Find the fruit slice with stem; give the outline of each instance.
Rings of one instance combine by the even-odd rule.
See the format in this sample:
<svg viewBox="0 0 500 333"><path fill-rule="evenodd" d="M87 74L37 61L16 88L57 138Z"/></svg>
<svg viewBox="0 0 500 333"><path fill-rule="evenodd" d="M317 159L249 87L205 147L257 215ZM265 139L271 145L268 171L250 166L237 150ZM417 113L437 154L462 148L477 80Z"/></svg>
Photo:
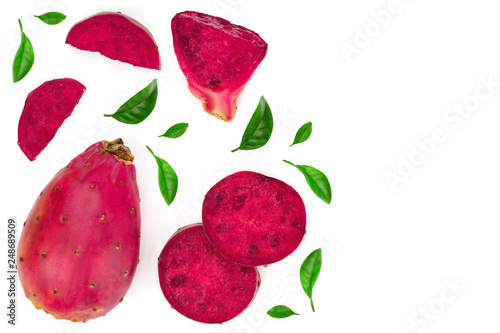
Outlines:
<svg viewBox="0 0 500 333"><path fill-rule="evenodd" d="M225 121L232 121L236 112L236 100L260 63L265 57L267 50L267 44L257 33L244 27L232 23L222 18L192 11L177 13L172 20L171 25L174 49L179 65L187 80L189 89L193 95L201 101L206 112Z"/></svg>

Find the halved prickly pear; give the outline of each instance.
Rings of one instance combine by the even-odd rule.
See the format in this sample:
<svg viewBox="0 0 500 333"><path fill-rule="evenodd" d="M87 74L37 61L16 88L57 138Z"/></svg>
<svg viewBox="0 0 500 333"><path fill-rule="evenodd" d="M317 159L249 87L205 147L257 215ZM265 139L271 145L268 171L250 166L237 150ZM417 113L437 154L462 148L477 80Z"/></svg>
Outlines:
<svg viewBox="0 0 500 333"><path fill-rule="evenodd" d="M152 35L145 27L135 20L121 13L105 12L96 14L83 20L72 27L67 36L66 43L71 45L81 50L97 52L111 59L131 64L136 66L160 70L160 58L158 48Z"/></svg>
<svg viewBox="0 0 500 333"><path fill-rule="evenodd" d="M203 225L207 237L217 251L225 257L240 264L251 266L267 265L279 261L293 252L301 242L306 231L306 213L304 204L300 196L293 188L282 181L259 173L247 171L240 171L226 177L213 186L207 193L204 199L202 210Z"/></svg>
<svg viewBox="0 0 500 333"><path fill-rule="evenodd" d="M48 144L53 138L65 119L69 117L72 113L86 89L85 86L76 80L69 78L62 78L45 82L28 94L18 125L18 143L21 149L29 160L33 161Z"/></svg>
<svg viewBox="0 0 500 333"><path fill-rule="evenodd" d="M205 111L225 121L231 121L235 115L237 98L252 75L267 53L267 43L256 33L244 27L230 23L225 19L193 11L187 11L176 14L172 20L171 25L174 49L179 65L187 80L189 89L194 96L201 100Z"/></svg>
<svg viewBox="0 0 500 333"><path fill-rule="evenodd" d="M164 247L158 259L158 265L160 284L163 293L170 305L180 313L188 318L205 323L220 323L230 320L242 312L253 301L260 284L260 278L258 270L254 267L243 266L226 259L216 252L205 236L202 225L198 223L186 226L178 230L168 241Z"/></svg>
<svg viewBox="0 0 500 333"><path fill-rule="evenodd" d="M140 219L139 194L133 157L129 149L123 145L123 141L119 139L111 142L104 141L93 144L56 174L39 195L26 220L21 236L18 249L18 269L20 281L26 295L37 308L45 310L56 318L84 322L104 315L121 302L130 286L135 273L139 255Z"/></svg>

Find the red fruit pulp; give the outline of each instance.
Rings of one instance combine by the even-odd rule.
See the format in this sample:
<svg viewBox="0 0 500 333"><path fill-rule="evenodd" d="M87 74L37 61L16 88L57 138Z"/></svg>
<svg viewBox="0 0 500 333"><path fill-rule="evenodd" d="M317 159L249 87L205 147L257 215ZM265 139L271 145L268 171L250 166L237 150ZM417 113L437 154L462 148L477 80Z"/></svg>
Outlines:
<svg viewBox="0 0 500 333"><path fill-rule="evenodd" d="M103 12L87 18L73 26L67 36L66 43L82 50L97 52L111 59L121 61L136 66L160 70L160 59L158 48L152 35L143 25L131 18L121 13Z"/></svg>
<svg viewBox="0 0 500 333"><path fill-rule="evenodd" d="M158 259L158 266L160 285L164 295L173 308L183 315L193 320L205 323L220 323L230 320L242 312L253 300L260 284L260 277L257 268L242 266L226 259L217 253L206 237L201 224L194 224L179 229L167 242Z"/></svg>
<svg viewBox="0 0 500 333"><path fill-rule="evenodd" d="M18 125L18 143L23 153L27 156L29 160L33 161L49 143L53 138L63 123L72 113L86 89L80 82L70 78L62 78L45 82L28 94Z"/></svg>
<svg viewBox="0 0 500 333"><path fill-rule="evenodd" d="M306 214L304 204L300 196L292 187L281 181L255 172L241 171L228 176L217 183L208 191L204 199L202 210L203 225L207 237L217 251L228 259L243 265L253 266L266 265L279 261L293 252L301 242L306 231Z"/></svg>

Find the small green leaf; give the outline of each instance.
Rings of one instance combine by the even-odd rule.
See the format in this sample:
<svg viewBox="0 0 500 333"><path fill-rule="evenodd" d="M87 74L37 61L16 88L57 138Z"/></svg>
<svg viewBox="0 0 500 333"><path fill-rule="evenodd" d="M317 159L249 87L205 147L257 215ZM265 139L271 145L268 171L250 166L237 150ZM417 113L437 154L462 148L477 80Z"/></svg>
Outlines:
<svg viewBox="0 0 500 333"><path fill-rule="evenodd" d="M13 82L15 83L23 79L28 73L32 67L34 62L34 52L33 47L29 39L24 32L22 25L21 20L18 20L21 32L21 42L19 47L15 55L12 68L13 78Z"/></svg>
<svg viewBox="0 0 500 333"><path fill-rule="evenodd" d="M33 15L38 18L43 22L49 25L55 25L61 23L66 17L67 16L59 12L47 12L47 13L40 15Z"/></svg>
<svg viewBox="0 0 500 333"><path fill-rule="evenodd" d="M313 167L305 165L296 165L289 161L283 160L284 162L289 164L293 166L299 170L304 176L309 186L314 193L321 199L328 204L330 204L332 196L331 186L328 179L324 173L317 169Z"/></svg>
<svg viewBox="0 0 500 333"><path fill-rule="evenodd" d="M178 187L178 178L176 173L172 167L166 161L161 158L156 156L152 150L147 146L146 147L151 153L154 157L157 163L158 167L158 180L160 191L167 205L170 205L173 201L176 195Z"/></svg>
<svg viewBox="0 0 500 333"><path fill-rule="evenodd" d="M239 150L250 150L257 149L265 145L270 138L273 128L273 119L270 107L262 95L259 101L259 103L250 120L242 137L242 139L239 147L232 150L232 152Z"/></svg>
<svg viewBox="0 0 500 333"><path fill-rule="evenodd" d="M147 118L151 113L155 107L158 93L157 79L153 79L151 83L133 96L127 101L113 114L105 114L106 117L112 117L121 122L128 124L138 124Z"/></svg>
<svg viewBox="0 0 500 333"><path fill-rule="evenodd" d="M313 312L315 312L315 310L312 297L313 287L317 280L321 269L322 263L322 251L320 247L309 254L302 264L300 270L300 278L302 287L304 291L310 299L311 305Z"/></svg>
<svg viewBox="0 0 500 333"><path fill-rule="evenodd" d="M300 314L296 313L288 307L283 305L277 305L268 310L267 313L268 315L274 318L285 318L294 315L298 315Z"/></svg>
<svg viewBox="0 0 500 333"><path fill-rule="evenodd" d="M177 138L183 135L186 131L188 127L188 123L184 123L182 122L171 126L165 133L159 136L159 137L176 138Z"/></svg>
<svg viewBox="0 0 500 333"><path fill-rule="evenodd" d="M296 144L302 143L306 141L310 136L312 132L312 124L313 123L309 122L301 126L298 130L295 136L295 138L293 142L290 146L290 147Z"/></svg>

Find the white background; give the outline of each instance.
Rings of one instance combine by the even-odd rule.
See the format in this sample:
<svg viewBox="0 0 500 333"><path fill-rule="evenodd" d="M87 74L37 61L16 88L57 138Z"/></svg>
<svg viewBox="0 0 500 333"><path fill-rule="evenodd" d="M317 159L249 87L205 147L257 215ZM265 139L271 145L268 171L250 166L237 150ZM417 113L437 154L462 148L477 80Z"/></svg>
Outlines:
<svg viewBox="0 0 500 333"><path fill-rule="evenodd" d="M195 1L110 1L33 0L9 2L0 21L0 72L2 160L1 195L1 268L7 272L6 221L13 216L21 225L40 191L62 165L97 140L123 138L134 154L142 203L141 263L126 299L106 316L80 325L56 319L34 308L24 296L18 296L18 326L6 325L7 280L0 278L1 327L9 332L187 332L408 332L499 332L500 301L499 239L500 163L499 153L500 51L498 8L491 0L458 1L444 0L310 1L203 0ZM262 285L254 302L242 315L222 325L205 325L187 319L172 310L162 295L157 278L157 257L166 241L179 226L201 221L201 201L205 192L219 179L238 170L254 170L286 181L303 196L308 215L307 233L298 250L282 261L261 269ZM190 9L220 16L258 32L269 45L268 54L240 96L235 120L227 124L204 113L200 102L190 94L173 52L170 19L178 12ZM73 24L90 15L106 10L123 12L147 26L157 40L162 60L162 71L137 68L64 45L65 36ZM17 146L17 125L27 94L46 80L72 76L88 88L72 116L65 121L50 145L31 163ZM275 118L275 129L267 146L252 152L229 152L236 147L261 94L268 100ZM111 112L154 78L159 78L159 98L154 112L140 125L126 125L102 116ZM314 290L315 314L299 284L298 269L307 254L320 246L324 252L323 268ZM11 66L19 41L18 17L34 47L36 59L33 69L20 83L12 84ZM173 204L166 207L158 188L156 162L144 146L148 145L175 168L179 177L179 191ZM300 173L281 159L317 167L329 177L334 193L329 206L313 194ZM31 16L53 10L65 13L68 18L58 26L46 26ZM274 304L286 304L301 315L283 319L272 319L264 313ZM297 129L308 120L313 122L313 133L308 142L289 148ZM188 132L177 140L157 137L176 122L189 122Z"/></svg>

